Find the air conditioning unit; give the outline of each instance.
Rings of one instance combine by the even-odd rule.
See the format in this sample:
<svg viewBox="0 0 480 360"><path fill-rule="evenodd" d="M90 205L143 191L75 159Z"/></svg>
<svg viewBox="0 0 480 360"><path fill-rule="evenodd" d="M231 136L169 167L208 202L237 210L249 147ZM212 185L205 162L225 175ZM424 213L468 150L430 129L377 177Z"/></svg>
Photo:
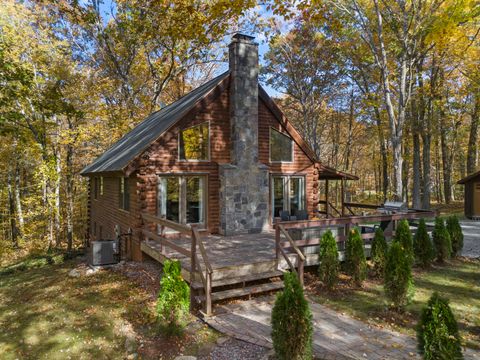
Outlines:
<svg viewBox="0 0 480 360"><path fill-rule="evenodd" d="M100 240L96 241L92 241L90 245L89 252L88 260L90 265L95 266L109 265L118 263L119 256L118 255L119 249L118 242L113 240Z"/></svg>

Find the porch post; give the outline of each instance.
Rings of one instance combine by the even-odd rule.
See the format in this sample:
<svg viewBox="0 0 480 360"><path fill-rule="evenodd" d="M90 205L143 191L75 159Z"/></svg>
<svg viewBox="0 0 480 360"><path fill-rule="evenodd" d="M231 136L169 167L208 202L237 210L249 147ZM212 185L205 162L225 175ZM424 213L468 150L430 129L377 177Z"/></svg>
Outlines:
<svg viewBox="0 0 480 360"><path fill-rule="evenodd" d="M345 215L345 193L344 191L345 181L342 177L341 182L341 209L342 217L346 216Z"/></svg>
<svg viewBox="0 0 480 360"><path fill-rule="evenodd" d="M326 179L325 188L325 206L326 218L329 218L329 194L329 181L330 180Z"/></svg>

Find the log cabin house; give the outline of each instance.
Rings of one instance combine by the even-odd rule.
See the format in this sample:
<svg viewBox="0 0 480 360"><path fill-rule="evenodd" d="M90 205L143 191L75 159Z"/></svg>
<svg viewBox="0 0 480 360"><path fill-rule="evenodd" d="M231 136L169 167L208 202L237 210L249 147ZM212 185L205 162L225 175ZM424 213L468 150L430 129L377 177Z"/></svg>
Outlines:
<svg viewBox="0 0 480 360"><path fill-rule="evenodd" d="M146 255L162 262L176 253L182 260L182 269L193 290L200 289L206 313L211 312L211 301L281 288L282 283L269 280L279 276L280 258L294 271L303 271L303 264L319 263L316 256L306 257L282 226L273 226L277 220L289 220L293 227L300 227L314 218L331 216L332 207L328 199L328 180L340 180L342 184L342 209L336 211L338 216L345 216L346 207L343 201L343 183L356 177L323 165L309 146L258 82L258 46L249 35L235 34L229 47L229 70L149 116L80 173L90 178L89 217L89 240L111 239L132 229L124 250L127 257L140 262ZM326 199L319 200L319 181L325 181ZM360 219L344 218L334 223L346 226ZM240 288L222 291L222 286L242 283ZM279 246L281 233L288 241L288 247ZM169 233L181 234L176 242ZM259 278L268 281L262 286L257 285ZM325 205L325 211L319 211L319 203ZM251 280L256 282L254 286L246 286Z"/></svg>

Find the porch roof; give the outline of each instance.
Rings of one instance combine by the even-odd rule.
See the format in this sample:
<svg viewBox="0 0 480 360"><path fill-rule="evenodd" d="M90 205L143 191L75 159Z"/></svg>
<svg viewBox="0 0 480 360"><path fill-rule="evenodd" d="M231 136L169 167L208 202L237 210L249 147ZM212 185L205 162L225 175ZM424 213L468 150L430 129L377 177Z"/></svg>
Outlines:
<svg viewBox="0 0 480 360"><path fill-rule="evenodd" d="M355 175L340 171L330 167L324 165L320 163L318 163L320 166L319 175L319 179L322 180L359 180L359 177Z"/></svg>

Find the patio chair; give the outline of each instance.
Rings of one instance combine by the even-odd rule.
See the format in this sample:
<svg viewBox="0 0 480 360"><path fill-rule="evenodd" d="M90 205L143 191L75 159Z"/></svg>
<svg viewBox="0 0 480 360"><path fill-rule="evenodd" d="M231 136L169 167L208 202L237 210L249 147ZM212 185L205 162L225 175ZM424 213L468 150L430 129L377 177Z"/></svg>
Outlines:
<svg viewBox="0 0 480 360"><path fill-rule="evenodd" d="M289 211L285 211L283 210L279 212L279 214L282 222L283 221L290 221L290 215Z"/></svg>
<svg viewBox="0 0 480 360"><path fill-rule="evenodd" d="M303 221L304 220L308 220L309 216L308 217L308 212L305 210L298 210L295 215L296 215L296 219L299 220Z"/></svg>

